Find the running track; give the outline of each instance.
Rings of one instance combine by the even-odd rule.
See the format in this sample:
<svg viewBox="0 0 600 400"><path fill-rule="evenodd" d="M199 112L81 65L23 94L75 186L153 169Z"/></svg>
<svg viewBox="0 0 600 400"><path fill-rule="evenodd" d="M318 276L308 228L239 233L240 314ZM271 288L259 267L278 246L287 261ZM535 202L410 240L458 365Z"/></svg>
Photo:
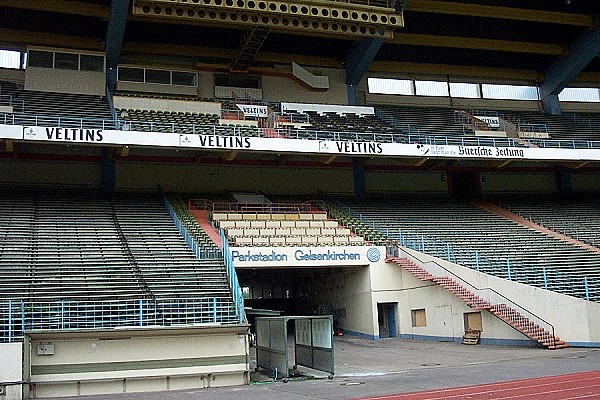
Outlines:
<svg viewBox="0 0 600 400"><path fill-rule="evenodd" d="M499 400L503 399L518 400L559 400L600 399L600 371L588 372L540 378L497 383L424 392L370 397L363 400L441 400L445 399L452 400Z"/></svg>

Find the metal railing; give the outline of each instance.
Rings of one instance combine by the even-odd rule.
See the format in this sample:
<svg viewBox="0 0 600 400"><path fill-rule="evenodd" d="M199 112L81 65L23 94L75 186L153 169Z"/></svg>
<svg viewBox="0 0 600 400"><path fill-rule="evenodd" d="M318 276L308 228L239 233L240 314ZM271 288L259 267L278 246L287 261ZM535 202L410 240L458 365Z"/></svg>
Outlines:
<svg viewBox="0 0 600 400"><path fill-rule="evenodd" d="M203 247L199 245L192 235L188 231L169 202L165 195L161 193L163 203L168 211L178 230L196 257L196 258L201 260L208 259L221 259L223 256L221 251Z"/></svg>
<svg viewBox="0 0 600 400"><path fill-rule="evenodd" d="M490 257L482 254L477 250L466 248L422 234L404 232L400 229L392 230L380 225L341 203L337 202L337 206L352 216L361 223L386 237L390 241L395 242L404 247L441 258L474 270L509 280L518 282L573 296L591 301L600 302L600 280L594 277L584 276L576 276L545 267L533 267L521 261L505 257Z"/></svg>
<svg viewBox="0 0 600 400"><path fill-rule="evenodd" d="M422 268L434 277L441 278L446 277L451 279L481 299L489 306L494 308L493 314L503 321L511 320L515 320L513 313L514 311L538 327L543 329L548 335L544 338L550 346L555 346L555 333L554 326L550 323L524 307L518 304L491 288L478 288L468 282L443 266L434 261L424 261L417 256L401 250L397 247L387 246L388 255L398 256L404 252L403 256L416 263ZM509 323L514 329L521 331L515 327ZM392 254L388 253L392 250Z"/></svg>
<svg viewBox="0 0 600 400"><path fill-rule="evenodd" d="M310 212L313 208L310 202L275 203L267 204L257 204L233 202L214 201L206 199L194 199L192 198L188 200L188 209L201 209L216 212L229 212L252 213L291 213Z"/></svg>
<svg viewBox="0 0 600 400"><path fill-rule="evenodd" d="M231 136L257 136L267 138L273 136L291 139L349 141L361 141L391 143L406 143L440 145L509 147L523 148L524 145L511 138L490 138L471 136L466 135L467 130L461 135L433 135L412 127L407 124L402 127L396 127L400 132L395 133L381 132L329 131L289 127L269 128L259 128L250 126L230 125L191 124L121 120L115 121L102 119L52 116L37 116L33 115L0 113L0 124L30 126L63 127L85 129L114 129L119 126L121 130L128 131L132 130L151 133L195 134L204 135ZM540 139L529 138L525 141L534 147L549 148L576 149L600 149L600 141Z"/></svg>
<svg viewBox="0 0 600 400"><path fill-rule="evenodd" d="M224 260L227 271L228 282L231 289L236 309L236 314L238 317L238 323L241 324L245 322L244 299L242 290L239 283L233 260L230 253L228 240L223 230L219 230L223 248Z"/></svg>
<svg viewBox="0 0 600 400"><path fill-rule="evenodd" d="M228 243L222 231L220 232L223 246L223 253L218 255L223 259L226 268L229 287L233 298L233 311L237 321L241 324L245 320L242 290L239 285L236 272L229 251ZM212 249L208 250L199 245L189 233L176 214L165 195L161 193L164 203L176 225L190 247L198 259L210 258L206 256L215 255L216 252Z"/></svg>
<svg viewBox="0 0 600 400"><path fill-rule="evenodd" d="M99 301L70 301L32 302L20 300L0 300L0 342L10 342L22 340L24 333L30 331L63 330L96 329L136 327L234 324L239 322L237 314L232 310L233 304L230 297L209 297L205 298L159 298L155 301L148 299L113 300Z"/></svg>

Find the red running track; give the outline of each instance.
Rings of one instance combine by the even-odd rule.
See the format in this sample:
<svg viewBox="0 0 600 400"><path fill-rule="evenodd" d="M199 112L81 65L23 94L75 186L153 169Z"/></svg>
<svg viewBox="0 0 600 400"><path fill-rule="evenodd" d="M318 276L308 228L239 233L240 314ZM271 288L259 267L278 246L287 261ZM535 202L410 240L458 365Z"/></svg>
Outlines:
<svg viewBox="0 0 600 400"><path fill-rule="evenodd" d="M453 400L500 400L504 399L529 400L559 400L600 399L600 371L587 372L539 378L473 386L447 389L433 391L371 397L363 400L440 400L444 399Z"/></svg>

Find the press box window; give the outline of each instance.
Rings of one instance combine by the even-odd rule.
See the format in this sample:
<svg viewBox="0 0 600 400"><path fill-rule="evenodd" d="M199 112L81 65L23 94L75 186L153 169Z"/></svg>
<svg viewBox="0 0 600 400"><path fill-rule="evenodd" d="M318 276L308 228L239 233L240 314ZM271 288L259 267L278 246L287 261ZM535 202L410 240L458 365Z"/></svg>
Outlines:
<svg viewBox="0 0 600 400"><path fill-rule="evenodd" d="M424 327L427 325L426 322L426 316L425 309L418 309L414 310L411 310L411 314L412 324L413 327Z"/></svg>
<svg viewBox="0 0 600 400"><path fill-rule="evenodd" d="M118 81L136 82L143 83L144 81L144 70L140 68L136 68L118 67Z"/></svg>
<svg viewBox="0 0 600 400"><path fill-rule="evenodd" d="M171 84L171 71L160 70L146 69L145 72L145 83L164 84Z"/></svg>
<svg viewBox="0 0 600 400"><path fill-rule="evenodd" d="M81 54L80 57L80 70L85 71L99 72L103 72L104 68L104 57L100 56Z"/></svg>
<svg viewBox="0 0 600 400"><path fill-rule="evenodd" d="M79 54L66 53L56 52L55 55L55 69L79 70Z"/></svg>
<svg viewBox="0 0 600 400"><path fill-rule="evenodd" d="M35 50L31 50L27 53L29 54L28 59L28 66L34 67L53 68L54 58L54 52L39 51Z"/></svg>
<svg viewBox="0 0 600 400"><path fill-rule="evenodd" d="M188 72L172 71L172 84L175 85L185 86L189 86L196 87L196 74Z"/></svg>

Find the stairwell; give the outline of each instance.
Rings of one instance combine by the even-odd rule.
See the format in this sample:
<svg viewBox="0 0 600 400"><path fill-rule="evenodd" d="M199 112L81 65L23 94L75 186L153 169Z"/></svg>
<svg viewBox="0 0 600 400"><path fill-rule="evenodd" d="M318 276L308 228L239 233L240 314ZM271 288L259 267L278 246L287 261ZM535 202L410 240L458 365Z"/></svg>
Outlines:
<svg viewBox="0 0 600 400"><path fill-rule="evenodd" d="M476 294L470 289L464 286L455 280L447 276L437 276L432 274L422 267L407 258L395 257L388 257L385 261L395 263L409 272L422 281L431 281L444 288L458 297L470 307L476 310L489 312L513 328L535 341L541 346L548 349L557 349L570 347L569 345L556 336L551 332L538 325L514 308L506 304L490 301Z"/></svg>
<svg viewBox="0 0 600 400"><path fill-rule="evenodd" d="M221 251L223 248L223 244L221 238L219 234L212 225L210 221L209 214L209 210L193 210L189 210L189 211L198 223L203 230L211 239L218 247Z"/></svg>
<svg viewBox="0 0 600 400"><path fill-rule="evenodd" d="M515 222L525 227L533 229L545 235L594 252L600 254L600 249L587 243L578 240L547 228L546 227L535 223L525 218L495 204L490 202L480 200L475 202L474 205L483 210L500 216L504 218Z"/></svg>

